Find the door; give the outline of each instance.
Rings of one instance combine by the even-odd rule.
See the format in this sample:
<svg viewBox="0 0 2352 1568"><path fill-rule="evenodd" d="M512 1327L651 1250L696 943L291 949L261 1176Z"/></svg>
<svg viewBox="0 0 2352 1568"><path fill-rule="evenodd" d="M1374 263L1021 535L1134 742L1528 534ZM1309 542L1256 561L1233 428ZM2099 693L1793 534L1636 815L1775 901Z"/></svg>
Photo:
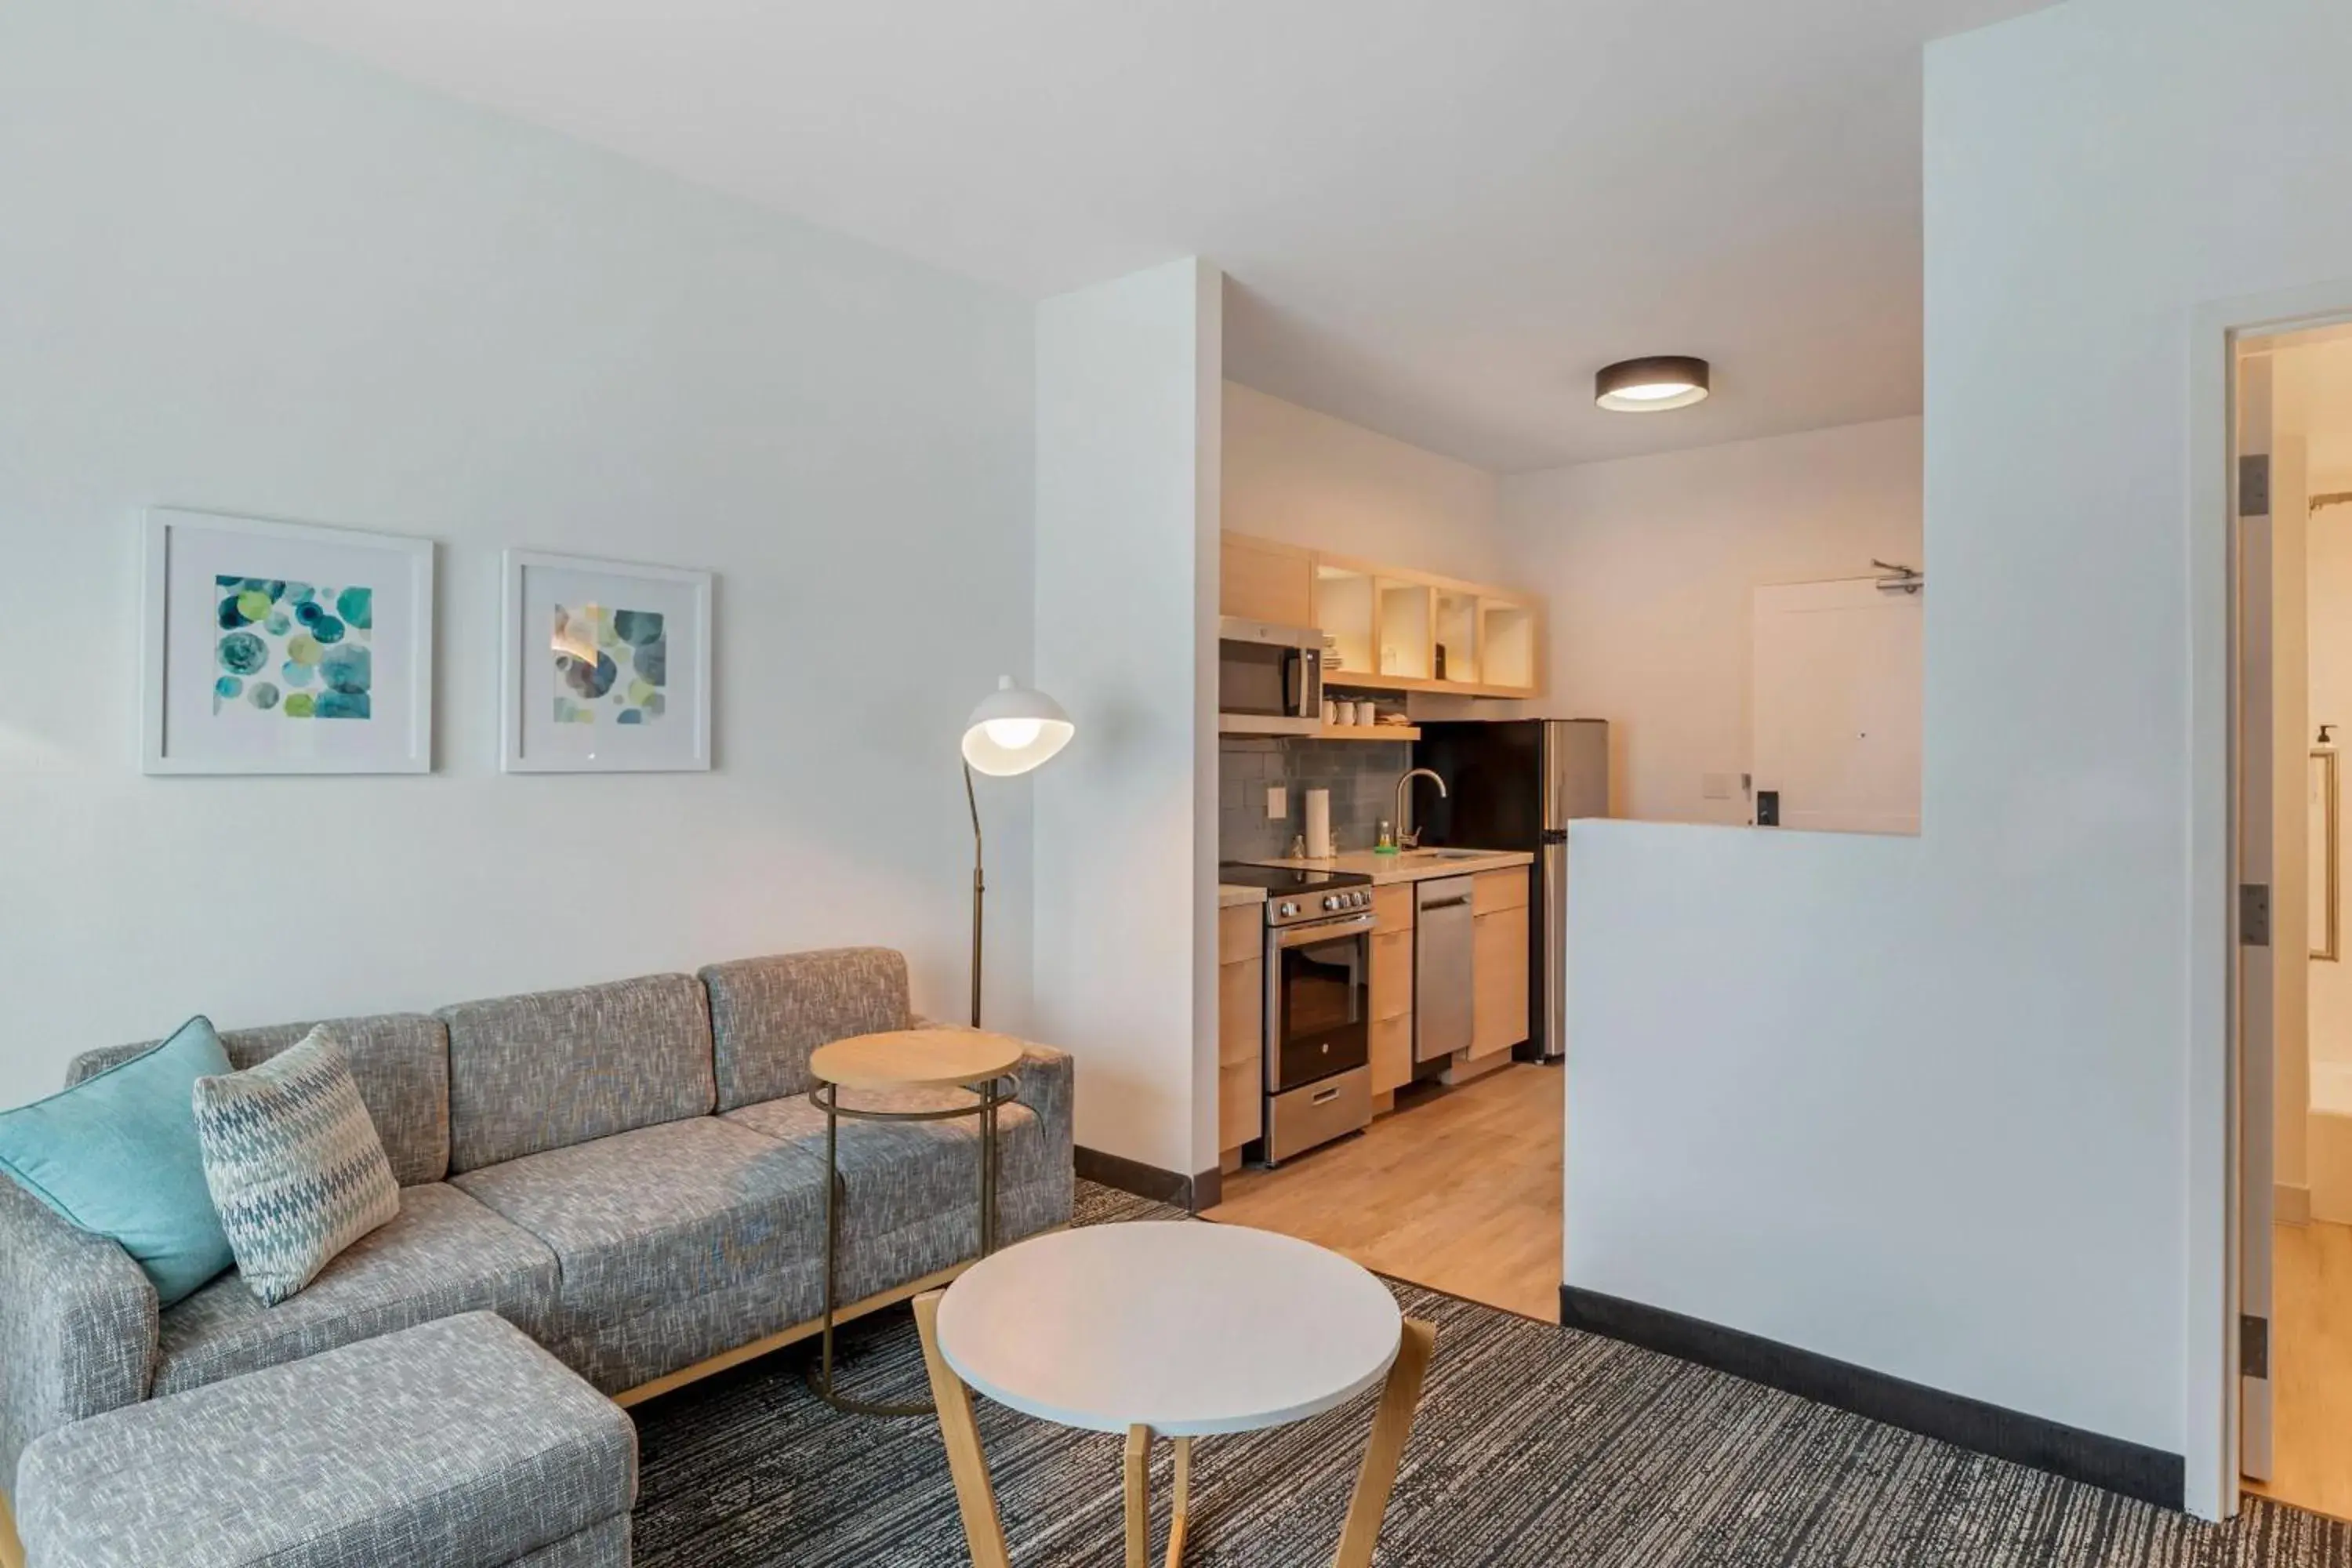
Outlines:
<svg viewBox="0 0 2352 1568"><path fill-rule="evenodd" d="M2239 1215L2240 1468L2247 1477L2265 1481L2273 1476L2271 1338L2280 993L2272 895L2278 873L2277 754L2280 742L2277 620L2274 612L2278 566L2273 515L2274 493L2272 361L2266 354L2248 353L2239 362L2235 488L2237 627L2235 797L2237 818L2238 1094L2241 1168Z"/></svg>
<svg viewBox="0 0 2352 1568"><path fill-rule="evenodd" d="M1915 834L1919 830L1923 679L1922 603L1926 595L1883 589L1874 578L1759 588L1754 595L1751 755L1759 802L1769 791L1777 796L1780 826L1810 830Z"/></svg>

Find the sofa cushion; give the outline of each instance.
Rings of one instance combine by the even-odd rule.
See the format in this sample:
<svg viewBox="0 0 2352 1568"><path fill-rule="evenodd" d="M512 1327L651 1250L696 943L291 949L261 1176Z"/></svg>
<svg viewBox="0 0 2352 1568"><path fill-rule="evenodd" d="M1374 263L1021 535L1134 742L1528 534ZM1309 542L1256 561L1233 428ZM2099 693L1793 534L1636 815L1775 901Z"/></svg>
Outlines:
<svg viewBox="0 0 2352 1568"><path fill-rule="evenodd" d="M230 1068L221 1044L210 1022L196 1016L170 1038L44 1100L0 1113L0 1178L9 1179L78 1227L117 1242L146 1274L163 1305L180 1300L229 1267L233 1257L206 1183L192 1098L198 1080Z"/></svg>
<svg viewBox="0 0 2352 1568"><path fill-rule="evenodd" d="M561 1260L558 1339L643 1315L667 1303L735 1287L780 1272L822 1250L823 1160L727 1121L705 1117L643 1128L460 1174L453 1180L469 1194L544 1242Z"/></svg>
<svg viewBox="0 0 2352 1568"><path fill-rule="evenodd" d="M845 1194L842 1222L845 1238L870 1238L940 1214L971 1216L976 1242L979 1192L979 1123L976 1116L938 1121L881 1122L842 1118L836 1158ZM722 1119L804 1151L820 1168L824 1161L825 1117L803 1096L749 1105ZM1025 1105L1007 1103L999 1114L999 1186L1005 1189L1045 1180L1052 1159L1036 1113ZM940 1110L972 1103L971 1096L953 1089L905 1089L889 1091L843 1091L844 1106L889 1111Z"/></svg>
<svg viewBox="0 0 2352 1568"><path fill-rule="evenodd" d="M635 1495L635 1433L630 1419L512 1327L488 1314L467 1314L338 1349L325 1354L110 1413L47 1435L26 1451L18 1478L21 1529L29 1561L49 1568L165 1563L189 1568L319 1568L344 1564L432 1564L434 1568L503 1568L627 1515ZM582 1563L625 1560L572 1551L547 1561Z"/></svg>
<svg viewBox="0 0 2352 1568"><path fill-rule="evenodd" d="M836 1039L909 1027L908 967L902 953L884 948L847 948L757 958L709 966L699 973L709 993L719 1111L807 1091L816 1086L807 1066L814 1049Z"/></svg>
<svg viewBox="0 0 2352 1568"><path fill-rule="evenodd" d="M558 1260L541 1242L451 1186L438 1184L404 1189L398 1216L333 1258L303 1292L275 1307L264 1307L236 1273L227 1274L162 1314L154 1393L160 1396L440 1318L474 1310L493 1310L536 1337L547 1338L558 1291Z"/></svg>
<svg viewBox="0 0 2352 1568"><path fill-rule="evenodd" d="M460 1005L441 1011L449 1034L451 1170L463 1173L631 1130L707 1114L713 1109L712 1047L705 991L692 975L658 974L616 983Z"/></svg>
<svg viewBox="0 0 2352 1568"><path fill-rule="evenodd" d="M399 1184L406 1185L442 1181L449 1169L447 1033L437 1018L415 1015L384 1015L221 1032L220 1039L232 1068L246 1070L296 1045L317 1027L327 1027L342 1044L361 1094ZM68 1082L78 1082L150 1047L142 1044L82 1053L69 1065Z"/></svg>
<svg viewBox="0 0 2352 1568"><path fill-rule="evenodd" d="M298 1293L337 1255L398 1215L399 1190L338 1040L320 1028L290 1050L245 1071L196 1080L194 1098L205 1179L243 1279L264 1305L274 1305Z"/></svg>

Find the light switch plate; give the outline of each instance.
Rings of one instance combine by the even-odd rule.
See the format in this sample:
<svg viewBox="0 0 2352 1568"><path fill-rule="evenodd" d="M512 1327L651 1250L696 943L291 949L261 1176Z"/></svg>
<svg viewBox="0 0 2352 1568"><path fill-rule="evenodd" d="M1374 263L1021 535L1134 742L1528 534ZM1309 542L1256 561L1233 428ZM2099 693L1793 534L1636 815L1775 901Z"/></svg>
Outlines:
<svg viewBox="0 0 2352 1568"><path fill-rule="evenodd" d="M1703 774L1702 788L1703 798L1709 800L1729 800L1733 795L1733 776L1726 773L1707 773Z"/></svg>
<svg viewBox="0 0 2352 1568"><path fill-rule="evenodd" d="M1286 787L1279 785L1267 787L1266 795L1266 814L1268 820L1286 818Z"/></svg>

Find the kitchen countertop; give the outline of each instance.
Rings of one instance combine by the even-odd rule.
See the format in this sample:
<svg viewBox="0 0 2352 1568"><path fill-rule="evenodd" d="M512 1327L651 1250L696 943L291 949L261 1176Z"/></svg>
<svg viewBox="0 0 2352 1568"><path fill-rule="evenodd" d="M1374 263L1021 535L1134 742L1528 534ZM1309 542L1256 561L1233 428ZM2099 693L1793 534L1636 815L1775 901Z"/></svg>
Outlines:
<svg viewBox="0 0 2352 1568"><path fill-rule="evenodd" d="M1220 909L1262 904L1267 897L1266 889L1260 888L1220 883L1218 905Z"/></svg>
<svg viewBox="0 0 2352 1568"><path fill-rule="evenodd" d="M1405 851L1396 855L1381 855L1370 851L1350 852L1325 859L1276 859L1254 863L1290 868L1347 872L1370 876L1376 886L1530 866L1535 858L1531 853L1521 851L1491 851L1445 850L1434 855L1428 851Z"/></svg>

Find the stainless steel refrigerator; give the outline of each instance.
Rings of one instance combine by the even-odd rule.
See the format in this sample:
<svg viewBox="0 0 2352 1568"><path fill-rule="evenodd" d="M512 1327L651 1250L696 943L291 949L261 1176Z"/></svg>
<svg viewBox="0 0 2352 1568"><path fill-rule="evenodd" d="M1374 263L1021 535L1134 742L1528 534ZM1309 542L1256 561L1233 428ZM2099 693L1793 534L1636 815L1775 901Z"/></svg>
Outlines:
<svg viewBox="0 0 2352 1568"><path fill-rule="evenodd" d="M1412 797L1423 845L1524 850L1535 855L1529 922L1529 1033L1523 1055L1550 1061L1565 1052L1564 939L1567 893L1567 826L1574 819L1609 816L1609 731L1605 721L1517 720L1514 721L1425 722L1413 747L1413 763L1434 770L1448 786L1444 798L1423 784Z"/></svg>

